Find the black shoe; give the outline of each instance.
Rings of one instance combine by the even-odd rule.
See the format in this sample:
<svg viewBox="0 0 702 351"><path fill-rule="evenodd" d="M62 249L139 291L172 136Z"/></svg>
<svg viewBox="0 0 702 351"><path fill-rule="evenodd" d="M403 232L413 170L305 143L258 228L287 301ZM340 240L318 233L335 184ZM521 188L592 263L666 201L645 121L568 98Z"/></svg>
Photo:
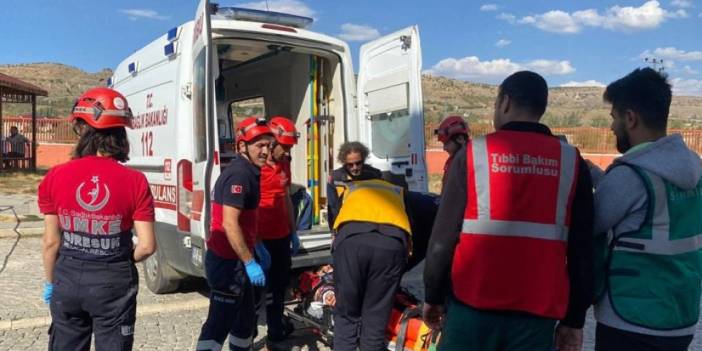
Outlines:
<svg viewBox="0 0 702 351"><path fill-rule="evenodd" d="M268 334L267 339L274 342L279 342L284 340L294 333L295 329L294 324L288 319L290 318L283 317L282 322L282 333L270 333L270 328Z"/></svg>

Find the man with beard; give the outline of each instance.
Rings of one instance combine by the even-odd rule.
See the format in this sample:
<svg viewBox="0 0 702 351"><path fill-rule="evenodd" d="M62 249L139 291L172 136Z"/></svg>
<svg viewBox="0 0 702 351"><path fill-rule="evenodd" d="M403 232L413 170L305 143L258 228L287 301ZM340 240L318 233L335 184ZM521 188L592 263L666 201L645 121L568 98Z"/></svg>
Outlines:
<svg viewBox="0 0 702 351"><path fill-rule="evenodd" d="M205 260L205 270L208 284L210 288L210 305L207 319L203 326L195 350L221 350L223 341L229 336L229 350L247 350L251 349L255 323L254 298L253 286L264 287L266 279L263 270L270 266L270 256L261 242L257 244L257 210L260 198L260 168L265 165L274 138L265 118L249 117L240 123L236 132L236 138L238 154L221 173L214 187L212 202L212 216ZM254 258L254 249L260 263Z"/></svg>
<svg viewBox="0 0 702 351"><path fill-rule="evenodd" d="M472 139L456 154L449 171L442 198L429 242L424 271L425 293L424 320L433 329L442 328L439 350L479 350L483 351L512 350L552 350L555 322L560 321L556 330L556 348L563 351L575 350L581 340L585 314L592 301L592 185L587 167L578 150L555 137L548 127L539 122L546 109L548 93L546 81L535 72L521 71L510 75L501 83L495 103L494 125L497 132Z"/></svg>
<svg viewBox="0 0 702 351"><path fill-rule="evenodd" d="M693 338L699 315L702 260L700 249L702 242L702 169L699 156L688 148L679 134L665 136L671 98L671 87L664 75L650 68L635 70L628 75L610 84L604 94L604 101L611 103L612 129L616 138L616 147L623 155L615 160L605 173L591 165L595 186L596 282L598 297L595 308L596 326L596 350L653 350L680 351L687 350Z"/></svg>

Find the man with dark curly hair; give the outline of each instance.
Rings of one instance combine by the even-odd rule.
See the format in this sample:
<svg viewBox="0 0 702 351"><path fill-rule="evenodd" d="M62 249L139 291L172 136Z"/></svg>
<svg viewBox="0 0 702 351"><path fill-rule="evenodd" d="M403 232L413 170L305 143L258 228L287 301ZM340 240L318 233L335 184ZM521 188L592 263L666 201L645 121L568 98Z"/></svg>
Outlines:
<svg viewBox="0 0 702 351"><path fill-rule="evenodd" d="M343 187L336 187L344 182L360 180L381 179L382 175L381 171L364 163L369 154L369 149L361 143L356 141L344 142L340 147L338 152L337 159L343 166L334 170L328 180L327 189L328 209L328 223L331 228L338 213L339 208L338 197L334 195L341 191Z"/></svg>
<svg viewBox="0 0 702 351"><path fill-rule="evenodd" d="M369 152L367 147L358 142L347 142L340 147L338 158L343 166L333 172L328 186L329 224L335 234L332 249L337 301L334 312L334 349L339 351L362 350L381 350L386 348L385 332L393 302L393 298L406 264L409 250L412 230L405 197L406 193L404 188L381 179L381 171L365 164Z"/></svg>
<svg viewBox="0 0 702 351"><path fill-rule="evenodd" d="M688 147L680 134L666 134L672 95L671 86L665 75L650 68L636 70L608 85L604 93L604 100L611 105L611 127L616 139L616 147L623 155L615 160L604 173L593 165L595 213L594 221L597 295L594 312L597 321L595 347L598 351L621 350L688 350L696 330L699 314L702 267L702 215L702 166L699 155Z"/></svg>

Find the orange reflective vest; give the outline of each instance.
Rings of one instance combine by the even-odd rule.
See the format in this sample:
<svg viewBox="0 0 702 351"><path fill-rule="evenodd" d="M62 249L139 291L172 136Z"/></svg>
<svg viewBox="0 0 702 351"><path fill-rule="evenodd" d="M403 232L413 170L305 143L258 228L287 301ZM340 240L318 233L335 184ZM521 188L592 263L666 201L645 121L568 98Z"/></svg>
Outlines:
<svg viewBox="0 0 702 351"><path fill-rule="evenodd" d="M516 131L500 131L475 139L467 144L467 199L462 231L452 264L453 295L460 301L475 308L491 310L521 311L544 317L560 319L565 316L568 303L569 289L566 261L567 238L578 170L578 150L552 136L536 133Z"/></svg>

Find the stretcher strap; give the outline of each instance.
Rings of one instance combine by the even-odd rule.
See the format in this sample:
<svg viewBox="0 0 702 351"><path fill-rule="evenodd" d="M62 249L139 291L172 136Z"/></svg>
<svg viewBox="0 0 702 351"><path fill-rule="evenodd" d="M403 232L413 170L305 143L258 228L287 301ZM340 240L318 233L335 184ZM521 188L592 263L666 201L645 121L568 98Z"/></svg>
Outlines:
<svg viewBox="0 0 702 351"><path fill-rule="evenodd" d="M399 332L396 340L395 351L404 351L404 345L406 341L407 333L409 322L412 318L418 317L422 317L422 309L417 306L408 306L403 312L400 319L400 323Z"/></svg>

